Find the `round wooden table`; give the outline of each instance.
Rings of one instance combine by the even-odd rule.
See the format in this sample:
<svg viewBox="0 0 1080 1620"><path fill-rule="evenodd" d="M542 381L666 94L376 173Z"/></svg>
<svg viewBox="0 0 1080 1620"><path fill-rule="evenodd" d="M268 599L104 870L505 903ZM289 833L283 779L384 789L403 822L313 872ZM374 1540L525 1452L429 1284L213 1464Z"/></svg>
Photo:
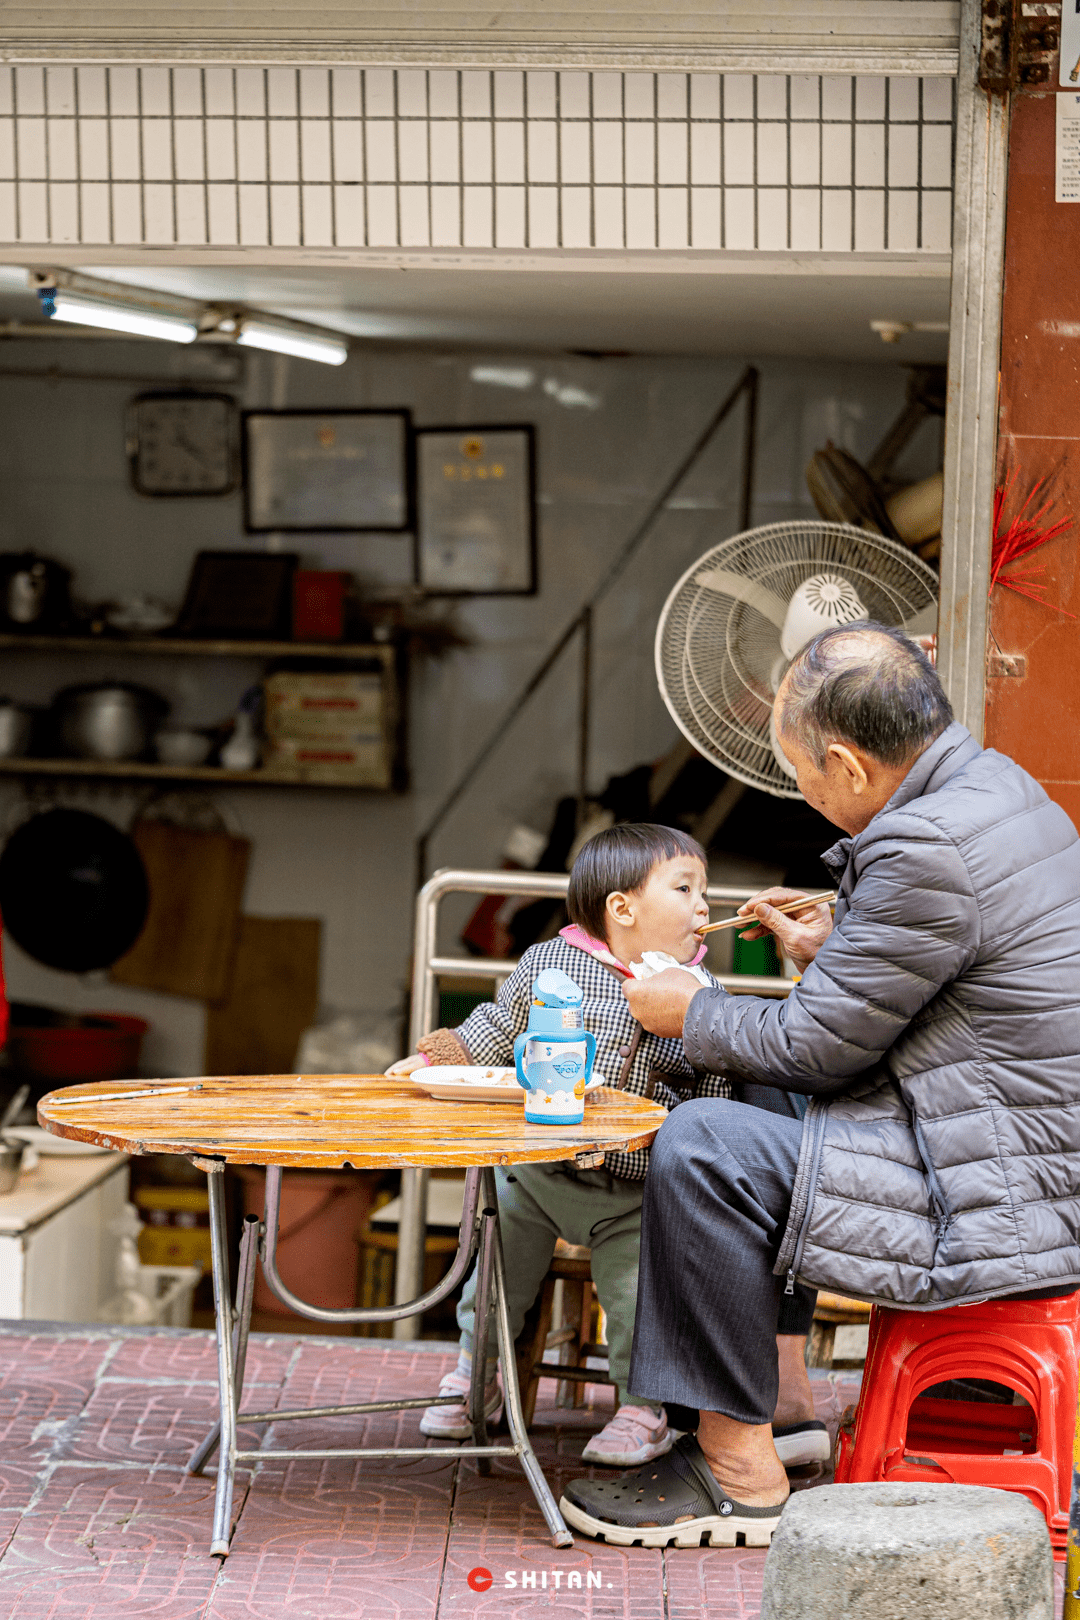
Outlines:
<svg viewBox="0 0 1080 1620"><path fill-rule="evenodd" d="M573 1542L533 1451L522 1415L505 1289L493 1166L569 1159L587 1167L608 1151L630 1152L649 1144L667 1115L657 1104L604 1087L588 1097L582 1126L526 1125L520 1104L437 1102L408 1080L381 1076L279 1075L84 1084L51 1093L38 1105L38 1121L54 1134L134 1154L171 1153L187 1156L208 1175L221 1419L189 1459L188 1470L199 1473L220 1443L211 1555L228 1555L236 1464L270 1459L444 1455L477 1458L481 1472L488 1472L492 1456L519 1457L556 1546ZM475 1254L477 1258L476 1343L483 1343L489 1314L493 1309L511 1445L489 1445L484 1410L484 1356L475 1356L469 1405L474 1444L386 1450L242 1450L237 1447L237 1424L274 1423L293 1418L359 1414L454 1403L460 1398L435 1396L300 1411L239 1412L257 1261L271 1290L292 1310L320 1322L389 1322L424 1312L449 1295L465 1277ZM448 1275L431 1291L403 1305L330 1310L301 1300L282 1282L276 1264L282 1169L465 1168L466 1180L458 1250ZM266 1166L265 1219L247 1216L241 1236L236 1298L231 1299L223 1183L226 1164Z"/></svg>

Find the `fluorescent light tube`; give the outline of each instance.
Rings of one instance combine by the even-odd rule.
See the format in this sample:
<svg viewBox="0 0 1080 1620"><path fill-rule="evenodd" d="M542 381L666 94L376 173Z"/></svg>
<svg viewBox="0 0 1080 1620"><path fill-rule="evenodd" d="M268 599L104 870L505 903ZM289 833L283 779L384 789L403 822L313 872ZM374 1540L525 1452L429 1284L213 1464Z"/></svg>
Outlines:
<svg viewBox="0 0 1080 1620"><path fill-rule="evenodd" d="M349 355L346 340L329 335L324 336L305 333L284 326L244 319L236 342L240 345L334 365L343 364Z"/></svg>
<svg viewBox="0 0 1080 1620"><path fill-rule="evenodd" d="M489 365L477 365L470 370L470 379L475 382L495 386L501 386L524 390L532 386L535 380L535 374L531 369Z"/></svg>
<svg viewBox="0 0 1080 1620"><path fill-rule="evenodd" d="M198 329L195 320L87 298L63 289L56 289L52 319L149 338L185 343L194 342Z"/></svg>

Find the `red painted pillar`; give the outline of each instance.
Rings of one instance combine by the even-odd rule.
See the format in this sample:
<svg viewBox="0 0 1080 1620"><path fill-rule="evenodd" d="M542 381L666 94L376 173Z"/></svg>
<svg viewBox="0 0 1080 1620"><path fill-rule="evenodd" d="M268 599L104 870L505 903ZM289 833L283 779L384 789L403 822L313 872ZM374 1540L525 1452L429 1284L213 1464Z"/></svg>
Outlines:
<svg viewBox="0 0 1080 1620"><path fill-rule="evenodd" d="M1036 603L999 585L992 591L985 741L1020 762L1080 826L1080 382L1080 203L1055 202L1055 93L1021 92L1013 96L1009 148L999 416L999 479L1011 469L1015 473L1014 496L1050 474L1057 497L1051 517L1069 517L1072 529L1009 570L1017 576L1035 574L1045 600ZM997 651L1024 656L1023 674L1009 677L998 673Z"/></svg>

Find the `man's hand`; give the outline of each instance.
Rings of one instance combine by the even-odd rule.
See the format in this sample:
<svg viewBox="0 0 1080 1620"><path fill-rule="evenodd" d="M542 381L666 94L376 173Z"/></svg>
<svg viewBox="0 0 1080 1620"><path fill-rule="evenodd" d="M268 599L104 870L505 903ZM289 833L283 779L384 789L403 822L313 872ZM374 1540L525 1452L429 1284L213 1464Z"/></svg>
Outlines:
<svg viewBox="0 0 1080 1620"><path fill-rule="evenodd" d="M829 905L824 903L791 913L780 913L775 907L800 899L801 891L773 886L738 907L737 915L756 920L756 924L740 934L743 940L757 940L772 932L800 973L806 969L832 931L832 917Z"/></svg>
<svg viewBox="0 0 1080 1620"><path fill-rule="evenodd" d="M702 986L695 977L679 968L670 968L646 980L626 980L623 985L623 991L634 1017L648 1032L662 1037L675 1038L681 1037L686 1014L692 1000Z"/></svg>

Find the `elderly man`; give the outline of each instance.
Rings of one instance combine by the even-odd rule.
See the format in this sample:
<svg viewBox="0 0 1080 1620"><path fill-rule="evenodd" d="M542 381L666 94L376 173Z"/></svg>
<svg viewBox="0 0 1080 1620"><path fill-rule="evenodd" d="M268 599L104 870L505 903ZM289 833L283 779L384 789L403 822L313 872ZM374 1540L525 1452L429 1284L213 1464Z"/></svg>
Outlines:
<svg viewBox="0 0 1080 1620"><path fill-rule="evenodd" d="M685 1435L667 1457L613 1481L575 1480L561 1503L571 1525L619 1544L768 1544L789 1489L769 1428L777 1391L777 1300L798 1279L872 1300L928 1309L976 1299L1067 1292L1080 1283L1080 841L1070 819L1018 765L976 743L956 722L934 670L912 641L881 625L829 630L808 645L790 668L774 704L776 731L806 799L847 834L823 858L839 887L834 924L825 906L788 920L774 909L784 891L772 891L742 910L781 940L803 975L785 1002L704 989L677 969L625 988L635 1014L650 1032L681 1036L691 1062L713 1072L811 1096L804 1122L730 1101L695 1100L676 1109L657 1136L645 1191L640 1281L631 1378L641 1395L701 1410L697 1436Z"/></svg>

